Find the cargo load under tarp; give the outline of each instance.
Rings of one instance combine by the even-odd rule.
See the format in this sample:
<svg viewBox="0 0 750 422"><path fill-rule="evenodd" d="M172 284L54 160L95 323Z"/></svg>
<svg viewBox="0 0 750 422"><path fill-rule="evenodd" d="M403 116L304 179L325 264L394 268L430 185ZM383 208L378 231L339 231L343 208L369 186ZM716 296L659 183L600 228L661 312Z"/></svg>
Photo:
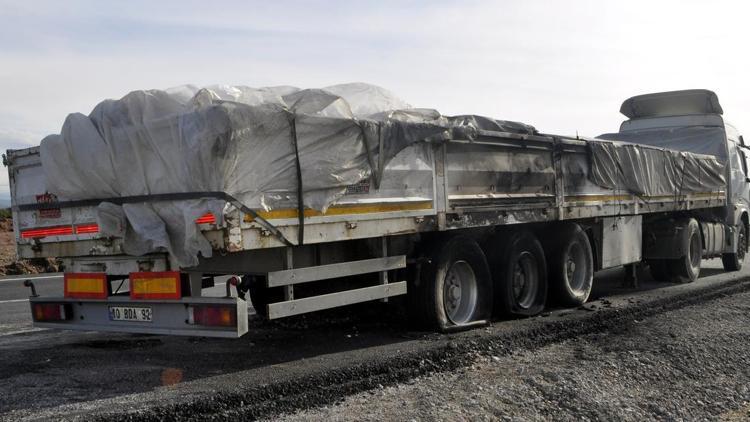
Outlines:
<svg viewBox="0 0 750 422"><path fill-rule="evenodd" d="M47 191L67 200L97 199L180 193L195 194L195 199L118 204L103 201L97 208L97 221L102 235L123 237L125 253L136 255L167 250L181 267L198 264L198 253L210 258L212 248L193 221L209 211L220 218L227 201L199 194L203 192L224 192L248 208L268 210L291 203L323 211L346 191L347 187L372 176L377 180L379 171L401 150L414 143L455 139L470 139L480 129L526 134L537 133L532 126L475 116L446 117L433 110L412 108L385 90L366 84L348 84L319 89L300 90L290 87L259 88L221 86L199 89L189 86L168 90L135 91L118 100L107 100L97 105L90 115L72 114L66 119L60 135L50 135L42 141L40 153Z"/></svg>
<svg viewBox="0 0 750 422"><path fill-rule="evenodd" d="M588 142L591 164L589 178L597 185L618 191L622 191L644 196L678 196L690 193L716 192L725 190L724 164L713 156L665 149L644 145L603 140Z"/></svg>

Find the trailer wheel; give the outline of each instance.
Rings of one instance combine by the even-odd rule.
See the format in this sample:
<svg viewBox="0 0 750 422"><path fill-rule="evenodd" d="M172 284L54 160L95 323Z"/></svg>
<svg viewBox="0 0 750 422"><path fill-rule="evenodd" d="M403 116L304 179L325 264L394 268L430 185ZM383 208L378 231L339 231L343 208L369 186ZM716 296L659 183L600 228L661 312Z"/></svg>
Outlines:
<svg viewBox="0 0 750 422"><path fill-rule="evenodd" d="M682 250L687 251L683 257L668 262L668 269L671 281L681 283L688 283L697 280L700 273L700 268L702 256L702 241L699 224L695 219L690 219L688 223L685 227L685 235L681 237L682 246Z"/></svg>
<svg viewBox="0 0 750 422"><path fill-rule="evenodd" d="M550 248L551 252L548 270L549 283L553 299L562 306L579 306L586 302L591 292L593 281L593 253L588 237L578 224L567 224L555 234L561 240Z"/></svg>
<svg viewBox="0 0 750 422"><path fill-rule="evenodd" d="M747 228L743 221L740 225L740 230L738 234L737 247L737 252L722 255L722 261L725 271L737 271L741 270L747 249L748 243L748 237Z"/></svg>
<svg viewBox="0 0 750 422"><path fill-rule="evenodd" d="M513 231L509 237L495 240L499 244L493 257L493 272L496 292L495 299L495 305L497 310L504 315L531 316L541 313L544 309L547 296L547 267L543 249L539 241L530 231Z"/></svg>
<svg viewBox="0 0 750 422"><path fill-rule="evenodd" d="M437 246L430 255L430 264L423 264L418 279L410 292L410 308L416 320L424 326L444 331L452 327L489 318L492 312L492 286L490 273L485 256L477 242L468 237L460 235L451 238Z"/></svg>

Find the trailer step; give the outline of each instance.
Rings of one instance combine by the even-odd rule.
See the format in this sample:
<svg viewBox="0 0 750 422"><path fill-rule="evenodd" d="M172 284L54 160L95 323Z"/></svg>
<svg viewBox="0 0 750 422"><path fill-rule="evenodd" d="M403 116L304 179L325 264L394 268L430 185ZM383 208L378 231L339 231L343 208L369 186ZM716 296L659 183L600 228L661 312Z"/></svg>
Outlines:
<svg viewBox="0 0 750 422"><path fill-rule="evenodd" d="M351 290L287 301L268 304L268 319L275 319L310 312L363 302L380 299L406 294L407 290L407 281L392 283Z"/></svg>
<svg viewBox="0 0 750 422"><path fill-rule="evenodd" d="M271 272L267 273L267 287L276 287L350 276L391 270L406 267L406 257L404 255L385 257L309 267L296 268Z"/></svg>

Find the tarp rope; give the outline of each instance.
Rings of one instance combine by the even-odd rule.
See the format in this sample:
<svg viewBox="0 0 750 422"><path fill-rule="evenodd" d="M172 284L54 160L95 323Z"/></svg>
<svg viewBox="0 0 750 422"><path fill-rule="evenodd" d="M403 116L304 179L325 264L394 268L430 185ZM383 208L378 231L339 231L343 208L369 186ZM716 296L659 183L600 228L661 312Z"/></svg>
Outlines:
<svg viewBox="0 0 750 422"><path fill-rule="evenodd" d="M298 141L296 127L296 117L292 112L290 120L291 136L294 150L297 175L297 202L298 224L298 245L304 245L304 209L303 186L302 173L299 154Z"/></svg>

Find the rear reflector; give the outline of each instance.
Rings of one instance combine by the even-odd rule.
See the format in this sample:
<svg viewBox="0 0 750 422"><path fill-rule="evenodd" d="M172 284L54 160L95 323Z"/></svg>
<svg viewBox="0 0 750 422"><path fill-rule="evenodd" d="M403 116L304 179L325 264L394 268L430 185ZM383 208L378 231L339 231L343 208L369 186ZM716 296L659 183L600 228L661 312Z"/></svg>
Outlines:
<svg viewBox="0 0 750 422"><path fill-rule="evenodd" d="M237 326L237 311L234 307L222 306L192 306L188 308L188 320L189 324L208 326L234 327Z"/></svg>
<svg viewBox="0 0 750 422"><path fill-rule="evenodd" d="M99 226L95 223L88 223L86 224L76 225L75 227L71 226L61 226L38 228L21 231L21 238L40 238L52 236L58 236L78 234L84 234L99 233Z"/></svg>
<svg viewBox="0 0 750 422"><path fill-rule="evenodd" d="M182 297L181 292L181 279L180 272L173 271L171 272L144 272L130 273L130 295L131 299L179 299Z"/></svg>
<svg viewBox="0 0 750 422"><path fill-rule="evenodd" d="M57 226L53 227L39 228L21 231L21 238L39 238L51 236L72 235L73 233L73 226Z"/></svg>
<svg viewBox="0 0 750 422"><path fill-rule="evenodd" d="M98 224L94 223L89 224L77 225L75 230L77 234L99 233L99 228Z"/></svg>
<svg viewBox="0 0 750 422"><path fill-rule="evenodd" d="M32 313L34 321L62 321L70 319L72 316L72 310L70 304L48 303L32 303Z"/></svg>
<svg viewBox="0 0 750 422"><path fill-rule="evenodd" d="M69 298L92 299L105 299L108 295L108 284L106 274L102 273L66 273L64 276L64 296Z"/></svg>
<svg viewBox="0 0 750 422"><path fill-rule="evenodd" d="M207 213L194 221L198 224L215 224L216 220L213 214L209 213Z"/></svg>

